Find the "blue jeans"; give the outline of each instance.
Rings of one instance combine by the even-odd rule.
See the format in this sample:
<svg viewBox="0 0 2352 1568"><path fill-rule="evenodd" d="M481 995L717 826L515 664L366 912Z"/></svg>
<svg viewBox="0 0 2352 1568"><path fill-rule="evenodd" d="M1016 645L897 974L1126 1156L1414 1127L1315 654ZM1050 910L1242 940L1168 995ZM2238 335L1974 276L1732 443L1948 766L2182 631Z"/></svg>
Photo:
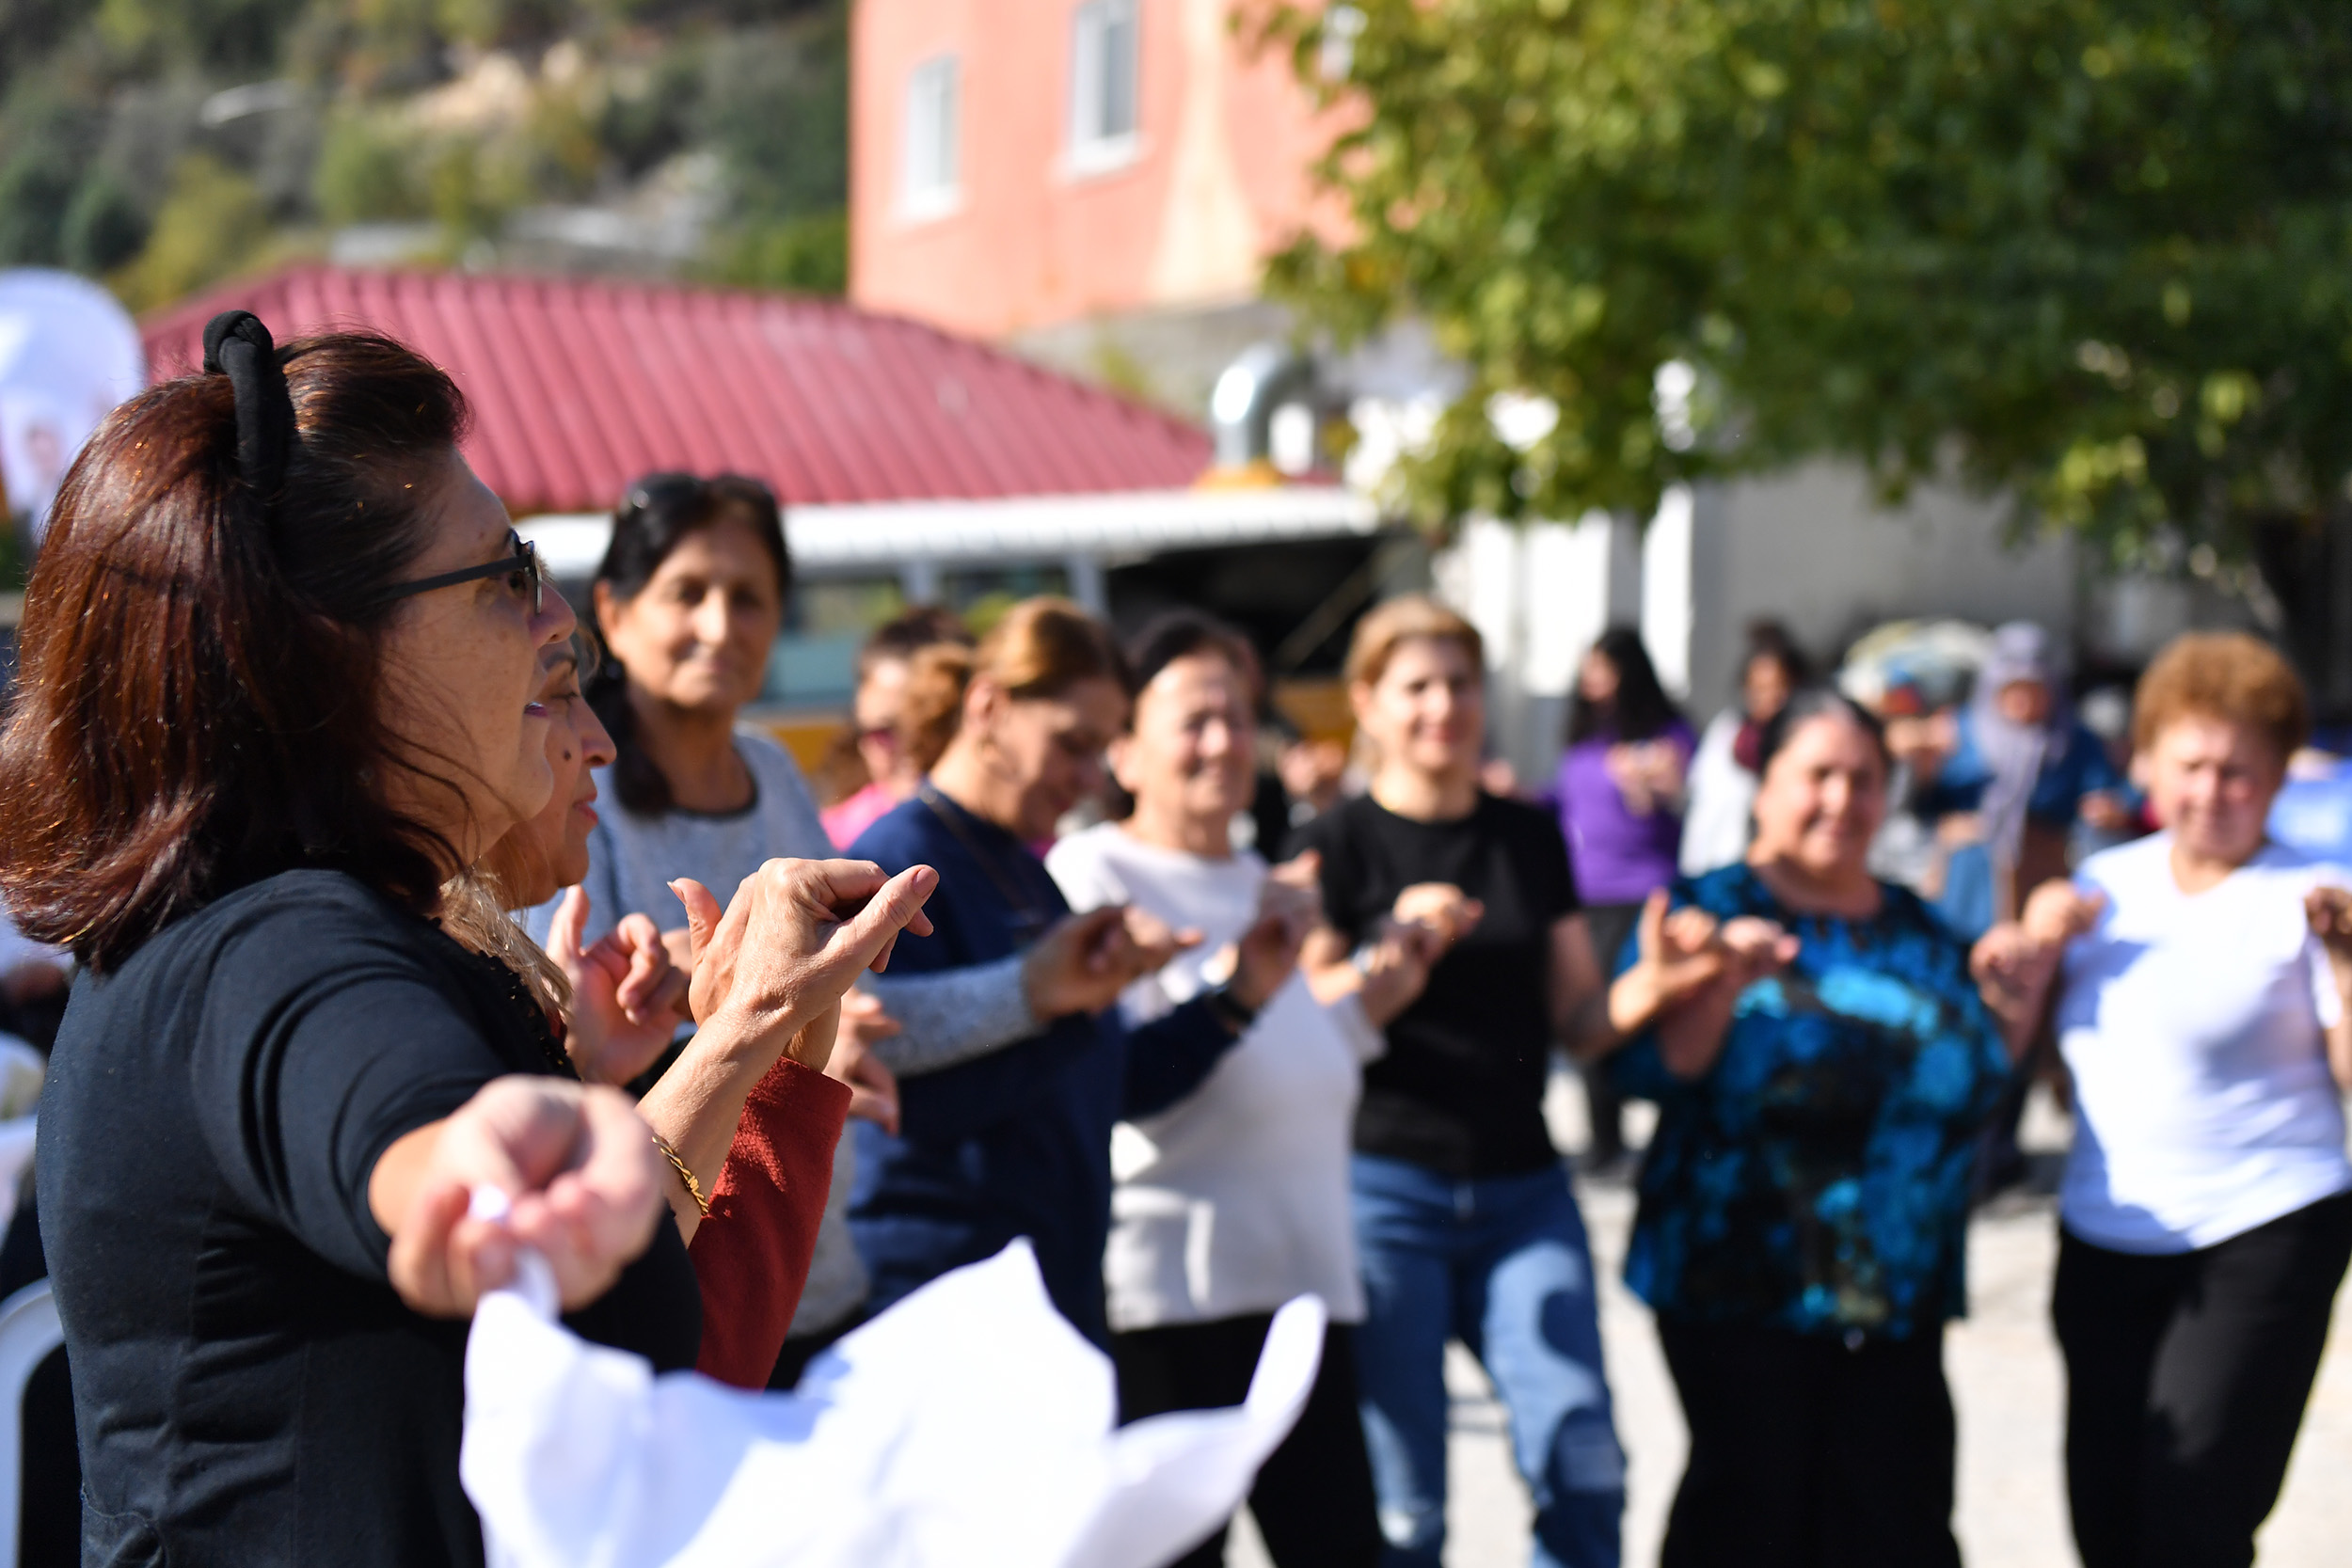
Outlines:
<svg viewBox="0 0 2352 1568"><path fill-rule="evenodd" d="M1438 1568L1444 1537L1448 1401L1441 1367L1447 1339L1457 1337L1481 1360L1509 1413L1516 1462L1535 1504L1534 1568L1618 1568L1625 1471L1603 1372L1594 1271L1584 1228L1563 1166L1505 1178L1458 1181L1412 1164L1359 1154L1353 1161L1353 1203L1367 1292L1367 1317L1358 1333L1361 1404L1385 1540L1384 1568Z"/></svg>

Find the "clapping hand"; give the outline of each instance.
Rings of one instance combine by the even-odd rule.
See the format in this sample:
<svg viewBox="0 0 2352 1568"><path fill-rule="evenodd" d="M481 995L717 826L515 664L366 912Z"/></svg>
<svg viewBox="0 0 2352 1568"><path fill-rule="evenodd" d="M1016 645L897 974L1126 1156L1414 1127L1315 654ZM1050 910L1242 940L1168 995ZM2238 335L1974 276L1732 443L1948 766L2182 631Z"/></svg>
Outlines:
<svg viewBox="0 0 2352 1568"><path fill-rule="evenodd" d="M592 905L586 890L577 885L567 889L552 921L546 951L571 982L572 1002L565 1039L567 1053L583 1082L625 1085L653 1064L674 1037L690 978L677 967L650 917L631 912L594 944L581 943Z"/></svg>
<svg viewBox="0 0 2352 1568"><path fill-rule="evenodd" d="M775 859L744 879L723 912L707 888L688 879L671 884L686 908L693 958L689 1000L695 1022L706 1028L722 1023L729 1038L779 1040L803 1064L822 1070L831 1054L839 1003L860 973L882 970L900 930L927 936L932 928L921 907L938 882L937 872L921 864L889 878L869 862Z"/></svg>
<svg viewBox="0 0 2352 1568"><path fill-rule="evenodd" d="M824 1072L851 1088L849 1117L868 1120L895 1136L899 1127L899 1095L895 1076L872 1049L873 1043L900 1034L903 1026L887 1013L880 1000L865 990L851 990L842 999L834 1050Z"/></svg>
<svg viewBox="0 0 2352 1568"><path fill-rule="evenodd" d="M1032 947L1023 965L1024 982L1032 1013L1041 1021L1101 1010L1112 1005L1127 985L1165 966L1176 954L1200 943L1198 931L1173 929L1146 912L1129 906L1108 905L1060 920Z"/></svg>
<svg viewBox="0 0 2352 1568"><path fill-rule="evenodd" d="M1738 916L1724 922L1694 906L1670 910L1667 895L1661 889L1646 899L1636 931L1636 962L1612 985L1607 1001L1610 1025L1620 1037L1657 1024L1661 1054L1672 1071L1692 1077L1706 1070L1720 1049L1737 999L1749 986L1783 969L1798 956L1799 941L1774 922L1756 916Z"/></svg>
<svg viewBox="0 0 2352 1568"><path fill-rule="evenodd" d="M1236 942L1230 988L1236 1001L1253 1010L1263 1006L1295 970L1302 944L1323 918L1319 880L1320 856L1311 850L1272 868L1261 888L1255 921Z"/></svg>
<svg viewBox="0 0 2352 1568"><path fill-rule="evenodd" d="M1482 903L1450 883L1417 883L1401 891L1391 906L1391 916L1399 923L1422 925L1430 928L1447 947L1462 940L1476 927L1485 911Z"/></svg>
<svg viewBox="0 0 2352 1568"><path fill-rule="evenodd" d="M2352 892L2337 886L2322 885L2312 888L2305 895L2305 911L2310 929L2320 942L2340 979L2352 977Z"/></svg>

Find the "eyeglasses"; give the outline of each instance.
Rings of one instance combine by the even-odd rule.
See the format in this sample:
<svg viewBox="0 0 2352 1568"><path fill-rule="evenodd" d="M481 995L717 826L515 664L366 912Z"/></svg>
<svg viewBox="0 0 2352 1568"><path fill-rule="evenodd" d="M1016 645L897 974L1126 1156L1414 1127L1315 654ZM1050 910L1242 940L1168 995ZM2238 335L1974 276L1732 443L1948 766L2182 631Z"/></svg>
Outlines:
<svg viewBox="0 0 2352 1568"><path fill-rule="evenodd" d="M543 613L547 574L534 545L511 528L507 536L514 552L508 557L421 579L394 585L381 596L379 603L389 603L427 592L478 580L505 577L510 578L509 587L519 594L528 587L532 615Z"/></svg>
<svg viewBox="0 0 2352 1568"><path fill-rule="evenodd" d="M684 471L663 471L645 475L630 486L624 499L624 509L633 511L661 510L691 503L708 493L742 501L771 512L778 508L772 490L761 480L726 472L707 479Z"/></svg>

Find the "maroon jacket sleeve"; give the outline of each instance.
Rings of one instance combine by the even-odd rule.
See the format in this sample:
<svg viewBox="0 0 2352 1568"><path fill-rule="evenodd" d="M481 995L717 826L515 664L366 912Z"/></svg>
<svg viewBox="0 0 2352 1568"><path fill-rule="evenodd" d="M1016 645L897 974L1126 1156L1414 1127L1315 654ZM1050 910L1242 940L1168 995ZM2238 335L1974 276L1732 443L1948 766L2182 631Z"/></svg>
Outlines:
<svg viewBox="0 0 2352 1568"><path fill-rule="evenodd" d="M711 1197L710 1213L698 1227L689 1250L703 1299L703 1330L697 1369L708 1376L743 1388L761 1389L768 1384L803 1289L829 1193L834 1157L851 1097L849 1086L785 1057L754 1087Z"/></svg>

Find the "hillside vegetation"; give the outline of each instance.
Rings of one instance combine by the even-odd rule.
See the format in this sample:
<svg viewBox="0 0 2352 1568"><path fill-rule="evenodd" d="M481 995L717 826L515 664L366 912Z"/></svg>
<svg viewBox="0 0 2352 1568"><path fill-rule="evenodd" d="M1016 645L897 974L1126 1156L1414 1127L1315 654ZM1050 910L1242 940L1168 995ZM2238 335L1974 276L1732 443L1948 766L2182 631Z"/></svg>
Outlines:
<svg viewBox="0 0 2352 1568"><path fill-rule="evenodd" d="M302 255L471 265L527 264L669 274L837 293L845 268L846 76L844 0L0 0L0 265L58 265L104 280L135 310L160 306L221 278Z"/></svg>

